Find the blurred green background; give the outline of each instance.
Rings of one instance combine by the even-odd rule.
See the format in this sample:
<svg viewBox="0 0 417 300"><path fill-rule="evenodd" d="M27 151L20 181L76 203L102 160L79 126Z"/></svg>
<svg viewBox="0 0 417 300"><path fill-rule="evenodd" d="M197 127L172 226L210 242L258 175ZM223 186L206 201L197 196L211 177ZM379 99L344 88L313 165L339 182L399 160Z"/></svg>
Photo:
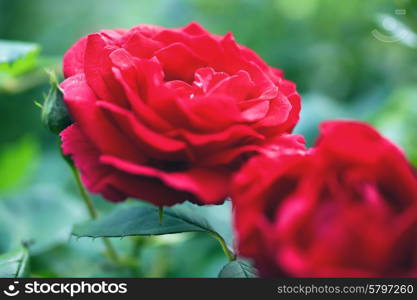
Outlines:
<svg viewBox="0 0 417 300"><path fill-rule="evenodd" d="M148 23L171 27L183 26L194 19L214 33L223 34L229 31L233 32L238 42L256 50L270 65L283 69L288 79L296 82L303 99L303 111L296 132L304 134L311 145L317 133L317 124L325 119L350 118L368 121L403 148L411 161L417 163L417 0L348 0L344 1L324 0L116 0L0 0L0 40L16 40L36 43L41 47L37 57L27 69L12 74L0 66L0 253L10 251L23 242L29 244L31 276L152 276L203 277L216 276L225 259L218 245L212 238L202 234L184 234L146 239L146 247L138 247L144 240L135 241L131 239L113 240L119 251L128 251L140 263L141 273L137 274L128 268L114 266L98 253L104 251L99 240L69 238L71 226L88 218L83 204L79 198L69 169L59 156L57 139L40 124L40 111L33 101L42 102L42 95L48 91L48 78L43 69L60 70L60 60L66 49L82 36L105 28L128 27L142 23ZM221 225L230 222L229 205L214 211ZM102 213L114 206L96 196L95 201Z"/></svg>

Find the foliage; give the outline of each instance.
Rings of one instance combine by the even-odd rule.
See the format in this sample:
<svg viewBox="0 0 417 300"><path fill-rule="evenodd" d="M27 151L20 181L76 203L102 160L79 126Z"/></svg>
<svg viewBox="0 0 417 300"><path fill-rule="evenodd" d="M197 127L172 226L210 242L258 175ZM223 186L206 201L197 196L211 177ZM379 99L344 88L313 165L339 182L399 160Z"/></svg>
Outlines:
<svg viewBox="0 0 417 300"><path fill-rule="evenodd" d="M231 262L230 262L223 267L219 274L220 279L221 278L253 278L257 277L256 272L257 271L253 268L249 262L242 260L236 260Z"/></svg>
<svg viewBox="0 0 417 300"><path fill-rule="evenodd" d="M49 134L40 123L40 112L33 102L42 102L40 95L47 94L43 110L43 122L57 133L66 123L63 107L51 104L61 104L56 83L48 94L49 78L45 68L56 72L58 77L62 76L60 62L63 54L70 45L81 36L104 28L129 27L141 23L148 23L171 27L180 26L196 19L211 31L221 34L232 31L239 42L252 48L270 64L285 70L286 77L296 83L303 98L303 113L295 132L304 134L310 142L316 137L318 124L322 119L353 118L369 121L400 146L417 167L416 139L417 88L416 48L410 39L402 39L398 29L403 27L412 38L417 31L417 0L336 1L332 0L231 0L169 0L147 1L127 0L122 3L110 0L91 1L75 0L64 9L60 1L0 0L0 123L2 130L0 137L0 254L0 277L20 275L63 277L85 276L104 277L148 276L153 277L252 277L252 267L240 259L228 263L219 244L212 235L221 236L230 248L234 244L231 229L230 203L214 207L196 207L187 205L165 209L161 225L156 208L129 201L123 205L107 203L97 196L93 199L102 217L95 221L89 221L68 167L59 156L57 137ZM72 228L77 236L118 236L110 240L119 253L124 253L119 267L100 254L105 252L103 242L89 238L69 238ZM397 38L397 42L384 42L372 35L376 29L383 36ZM389 29L382 25L387 18L403 26ZM30 273L17 272L26 263L30 253ZM406 14L396 14L396 9L404 9ZM174 232L179 234L155 235Z"/></svg>
<svg viewBox="0 0 417 300"><path fill-rule="evenodd" d="M39 147L37 141L29 136L25 136L13 144L6 145L0 153L0 195L15 189L24 184L24 179L27 179L34 170L39 154Z"/></svg>
<svg viewBox="0 0 417 300"><path fill-rule="evenodd" d="M15 278L24 277L28 275L28 263L29 255L27 250L25 247L21 246L12 251L11 251L0 256L0 278L9 277Z"/></svg>
<svg viewBox="0 0 417 300"><path fill-rule="evenodd" d="M0 40L0 73L6 73L15 76L25 73L36 67L37 61L37 57L40 49L37 44L11 41Z"/></svg>

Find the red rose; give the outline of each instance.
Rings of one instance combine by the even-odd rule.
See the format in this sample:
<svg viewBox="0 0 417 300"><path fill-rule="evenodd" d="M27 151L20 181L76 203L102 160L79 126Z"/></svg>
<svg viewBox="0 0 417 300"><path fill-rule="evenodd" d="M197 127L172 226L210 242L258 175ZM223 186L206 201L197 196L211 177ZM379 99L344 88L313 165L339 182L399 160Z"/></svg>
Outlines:
<svg viewBox="0 0 417 300"><path fill-rule="evenodd" d="M356 277L378 277L417 276L417 176L401 151L366 124L346 121L342 122L326 122L321 125L321 135L315 148L282 153L273 157L264 155L252 158L236 177L234 192L235 223L240 254L254 259L263 276L316 277Z"/></svg>
<svg viewBox="0 0 417 300"><path fill-rule="evenodd" d="M88 35L71 47L65 55L63 68L66 79L61 85L65 102L75 123L61 133L64 153L72 156L76 166L81 170L83 182L91 192L100 193L109 200L119 201L129 197L139 198L161 205L170 205L187 200L202 204L220 203L226 198L231 175L248 155L262 150L265 146L284 133L290 132L297 122L300 108L300 98L293 83L283 79L282 72L269 66L251 50L236 43L231 34L220 36L210 34L195 22L185 27L177 29L168 29L156 26L141 25L128 30L110 30Z"/></svg>

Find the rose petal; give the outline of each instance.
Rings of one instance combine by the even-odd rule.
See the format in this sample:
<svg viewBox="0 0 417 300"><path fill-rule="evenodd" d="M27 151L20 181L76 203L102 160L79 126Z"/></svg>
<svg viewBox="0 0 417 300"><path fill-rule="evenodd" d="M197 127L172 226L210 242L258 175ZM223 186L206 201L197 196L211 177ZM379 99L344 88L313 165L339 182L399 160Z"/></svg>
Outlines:
<svg viewBox="0 0 417 300"><path fill-rule="evenodd" d="M254 143L258 143L266 139L265 137L254 130L250 127L245 125L234 125L222 131L214 133L199 134L190 132L190 131L182 129L177 129L167 133L168 136L181 138L187 141L193 148L197 148L204 153L212 153L212 151L220 151L227 147L241 143L249 144Z"/></svg>
<svg viewBox="0 0 417 300"><path fill-rule="evenodd" d="M87 43L85 53L85 75L87 82L99 99L112 102L124 107L128 106L123 89L113 76L112 69L113 65L109 57L111 52L117 49L117 47L106 44L105 39L99 34L90 34L87 39Z"/></svg>
<svg viewBox="0 0 417 300"><path fill-rule="evenodd" d="M240 70L235 75L229 76L223 79L210 89L208 94L222 94L234 97L238 101L246 98L249 94L251 90L255 86L249 75L246 71Z"/></svg>
<svg viewBox="0 0 417 300"><path fill-rule="evenodd" d="M87 37L84 37L78 41L64 54L63 61L63 69L64 77L67 78L76 74L84 72L84 60L85 50L87 42Z"/></svg>
<svg viewBox="0 0 417 300"><path fill-rule="evenodd" d="M160 179L142 176L132 175L122 172L114 172L102 182L103 188L108 187L118 191L123 191L123 199L130 197L147 201L158 206L170 206L187 201L195 202L194 196L187 192L173 189L163 183Z"/></svg>
<svg viewBox="0 0 417 300"><path fill-rule="evenodd" d="M221 94L219 95L208 95L202 96L198 95L193 97L181 98L177 99L177 104L182 113L186 116L189 121L189 125L187 127L210 132L222 130L230 125L242 122L244 120L234 98ZM221 115L218 111L222 111Z"/></svg>
<svg viewBox="0 0 417 300"><path fill-rule="evenodd" d="M145 82L144 77L152 75L141 74L136 67L136 63L133 57L123 49L119 49L110 54L110 58L112 62L117 68L113 67L112 70L115 78L123 87L128 100L136 115L141 121L146 123L151 128L161 131L172 129L171 125L148 106L141 97L141 92L145 98L146 96L146 86L140 84L140 82Z"/></svg>
<svg viewBox="0 0 417 300"><path fill-rule="evenodd" d="M159 60L163 66L164 71L166 80L172 80L179 79L183 80L187 82L191 82L194 76L194 72L199 68L204 67L206 64L200 57L189 48L183 44L179 43L173 43L168 46L157 51L155 55Z"/></svg>
<svg viewBox="0 0 417 300"><path fill-rule="evenodd" d="M209 67L204 67L206 68L201 68L196 71L194 75L195 79L192 85L201 90L202 93L207 93L215 86L221 81L230 76L226 73L222 72L216 72L213 68Z"/></svg>
<svg viewBox="0 0 417 300"><path fill-rule="evenodd" d="M258 129L268 127L272 127L271 130L277 130L277 126L281 125L285 126L292 108L291 104L286 97L281 94L279 94L277 98L274 99L269 102L269 110L265 117L259 120L254 126L255 129Z"/></svg>
<svg viewBox="0 0 417 300"><path fill-rule="evenodd" d="M60 85L63 91L64 99L72 117L85 134L98 149L102 153L107 153L122 157L126 157L133 161L140 161L144 160L141 156L121 132L108 120L97 106L96 103L97 100L93 92L87 85L84 74L78 74L67 79Z"/></svg>
<svg viewBox="0 0 417 300"><path fill-rule="evenodd" d="M60 133L62 144L63 154L71 156L76 166L81 172L81 178L85 186L93 193L101 193L106 198L112 201L120 201L125 198L124 194L117 191L109 186L103 185L103 182L107 180L114 173L114 169L112 167L103 164L99 162L99 157L100 153L97 149L82 132L77 124L72 124Z"/></svg>
<svg viewBox="0 0 417 300"><path fill-rule="evenodd" d="M100 101L96 104L107 115L114 120L125 134L129 137L129 139L141 149L145 153L149 156L153 157L177 159L184 158L187 148L185 143L179 140L173 139L151 130L139 122L130 111L121 108L107 102Z"/></svg>
<svg viewBox="0 0 417 300"><path fill-rule="evenodd" d="M125 36L126 41L121 46L128 51L132 55L136 57L143 58L151 58L157 50L161 48L163 44L153 39L147 37L143 34L142 34L139 29L136 30L131 30L126 38Z"/></svg>
<svg viewBox="0 0 417 300"><path fill-rule="evenodd" d="M230 179L230 173L224 169L193 168L185 172L172 173L168 173L149 167L141 165L136 165L124 160L110 156L101 156L100 161L131 174L149 177L154 177L160 179L168 186L177 190L184 191L193 194L199 199L201 204L218 204L223 202L227 196L228 188L227 189Z"/></svg>
<svg viewBox="0 0 417 300"><path fill-rule="evenodd" d="M193 22L190 23L182 28L180 28L180 30L186 33L193 35L206 35L211 34L199 24L198 23L193 21Z"/></svg>

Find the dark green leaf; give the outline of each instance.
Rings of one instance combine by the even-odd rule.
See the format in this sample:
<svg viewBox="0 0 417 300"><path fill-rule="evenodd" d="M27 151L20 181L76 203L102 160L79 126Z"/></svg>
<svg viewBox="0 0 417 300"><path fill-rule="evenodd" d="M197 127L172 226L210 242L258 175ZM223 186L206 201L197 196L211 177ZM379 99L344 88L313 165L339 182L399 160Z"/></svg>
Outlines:
<svg viewBox="0 0 417 300"><path fill-rule="evenodd" d="M0 73L4 73L15 76L19 75L31 70L36 66L36 62L37 58L40 48L37 44L21 42L0 40Z"/></svg>
<svg viewBox="0 0 417 300"><path fill-rule="evenodd" d="M14 278L25 277L29 274L27 273L28 267L28 257L29 257L27 249L22 246L14 250L4 254L0 256L0 278Z"/></svg>
<svg viewBox="0 0 417 300"><path fill-rule="evenodd" d="M157 207L142 205L127 206L119 208L108 215L102 217L94 221L90 221L74 226L73 235L80 237L113 237L136 236L159 235L186 232L207 232L218 235L205 218L196 213L193 205L179 205L169 208L164 208L164 217L160 223L159 211Z"/></svg>
<svg viewBox="0 0 417 300"><path fill-rule="evenodd" d="M255 268L251 266L251 265L248 261L242 260L236 260L226 264L220 272L218 277L221 278L253 278L257 277L256 273L257 273Z"/></svg>
<svg viewBox="0 0 417 300"><path fill-rule="evenodd" d="M44 102L42 106L42 111L41 118L44 125L52 132L56 134L60 132L73 122L69 116L68 111L63 100L62 94L59 88L58 82L54 73L50 73L50 82L51 86L47 96L45 98Z"/></svg>

